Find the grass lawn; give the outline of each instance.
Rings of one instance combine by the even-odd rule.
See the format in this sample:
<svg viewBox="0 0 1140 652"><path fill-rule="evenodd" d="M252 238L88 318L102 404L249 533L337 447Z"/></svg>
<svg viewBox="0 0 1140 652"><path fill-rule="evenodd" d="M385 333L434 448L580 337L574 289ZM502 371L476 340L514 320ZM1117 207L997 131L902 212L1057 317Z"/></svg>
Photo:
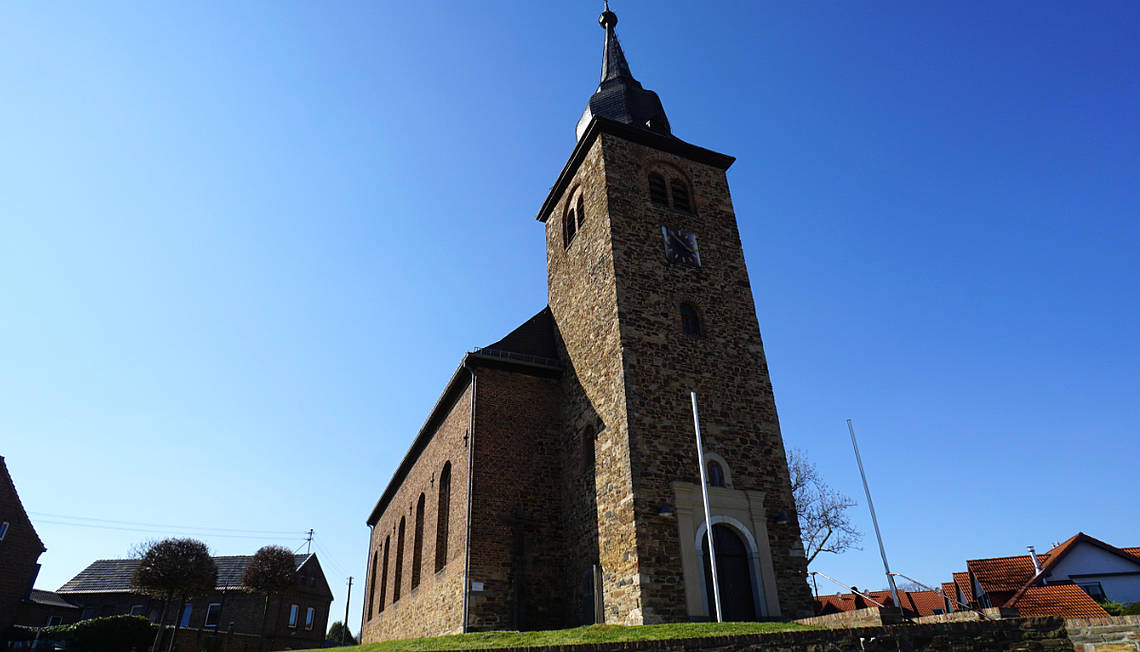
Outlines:
<svg viewBox="0 0 1140 652"><path fill-rule="evenodd" d="M460 650L562 645L642 640L653 640L764 633L810 629L814 628L793 623L775 622L733 622L729 623L688 623L636 626L594 625L570 629L526 632L499 631L392 641L337 649L349 652L384 652L400 650L428 651L441 650Z"/></svg>

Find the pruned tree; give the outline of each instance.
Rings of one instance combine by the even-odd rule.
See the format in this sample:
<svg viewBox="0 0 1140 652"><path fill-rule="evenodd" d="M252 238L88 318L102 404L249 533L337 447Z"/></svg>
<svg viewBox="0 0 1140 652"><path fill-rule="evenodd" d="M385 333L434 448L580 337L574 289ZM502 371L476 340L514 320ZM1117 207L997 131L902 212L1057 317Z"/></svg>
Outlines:
<svg viewBox="0 0 1140 652"><path fill-rule="evenodd" d="M787 454L795 507L800 526L806 561L808 565L822 552L838 554L852 548L857 549L863 534L851 523L847 510L857 504L854 500L829 486L820 476L814 463L810 462L801 450L793 449Z"/></svg>
<svg viewBox="0 0 1140 652"><path fill-rule="evenodd" d="M358 644L358 641L349 628L344 625L341 621L334 621L331 625L326 636L327 640L341 642L339 643L354 645Z"/></svg>
<svg viewBox="0 0 1140 652"><path fill-rule="evenodd" d="M263 617L259 633L259 652L264 649L264 633L271 596L277 596L294 591L298 581L296 559L292 551L284 547L271 545L260 548L254 555L245 569L242 581L245 588L249 591L263 594L265 598L263 609Z"/></svg>
<svg viewBox="0 0 1140 652"><path fill-rule="evenodd" d="M159 621L160 626L151 650L157 652L163 633L168 606L172 600L178 599L180 604L174 632L168 649L172 649L181 625L181 613L187 599L211 593L216 586L217 568L206 544L198 540L170 538L145 544L134 551L140 557L140 562L132 578L131 587L137 592L163 599L162 614Z"/></svg>

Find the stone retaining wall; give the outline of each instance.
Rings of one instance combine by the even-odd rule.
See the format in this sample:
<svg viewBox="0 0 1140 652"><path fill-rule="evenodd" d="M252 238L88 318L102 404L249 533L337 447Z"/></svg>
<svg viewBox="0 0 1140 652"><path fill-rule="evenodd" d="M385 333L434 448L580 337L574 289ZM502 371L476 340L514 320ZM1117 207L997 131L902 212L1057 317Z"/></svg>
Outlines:
<svg viewBox="0 0 1140 652"><path fill-rule="evenodd" d="M1065 619L1065 627L1076 652L1140 652L1140 616L1127 616L1084 619Z"/></svg>

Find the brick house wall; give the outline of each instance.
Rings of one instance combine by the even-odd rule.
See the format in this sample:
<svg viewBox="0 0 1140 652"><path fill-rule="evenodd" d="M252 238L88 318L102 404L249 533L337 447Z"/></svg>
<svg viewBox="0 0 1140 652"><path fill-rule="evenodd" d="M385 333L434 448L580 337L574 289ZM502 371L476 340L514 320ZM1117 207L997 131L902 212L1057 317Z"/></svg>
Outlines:
<svg viewBox="0 0 1140 652"><path fill-rule="evenodd" d="M32 589L39 567L37 563L39 556L46 550L27 515L17 493L4 459L0 455L0 523L7 523L7 529L0 543L0 631L13 623L22 604Z"/></svg>

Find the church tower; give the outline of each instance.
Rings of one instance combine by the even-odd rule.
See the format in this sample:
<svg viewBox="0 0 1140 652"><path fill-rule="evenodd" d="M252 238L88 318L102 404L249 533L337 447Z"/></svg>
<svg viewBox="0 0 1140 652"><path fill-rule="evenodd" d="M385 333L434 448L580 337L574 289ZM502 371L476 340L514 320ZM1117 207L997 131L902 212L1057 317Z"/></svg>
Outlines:
<svg viewBox="0 0 1140 652"><path fill-rule="evenodd" d="M616 35L617 16L607 8L599 20L605 32L601 81L577 124L577 144L536 218L545 224L549 305L565 366L561 381L565 463L563 528L572 568L566 569L578 621L641 624L708 618L713 612L690 391L698 395L725 620L810 616L811 600L783 445L751 289L726 177L734 158L690 144L674 136L659 97L634 79Z"/></svg>

